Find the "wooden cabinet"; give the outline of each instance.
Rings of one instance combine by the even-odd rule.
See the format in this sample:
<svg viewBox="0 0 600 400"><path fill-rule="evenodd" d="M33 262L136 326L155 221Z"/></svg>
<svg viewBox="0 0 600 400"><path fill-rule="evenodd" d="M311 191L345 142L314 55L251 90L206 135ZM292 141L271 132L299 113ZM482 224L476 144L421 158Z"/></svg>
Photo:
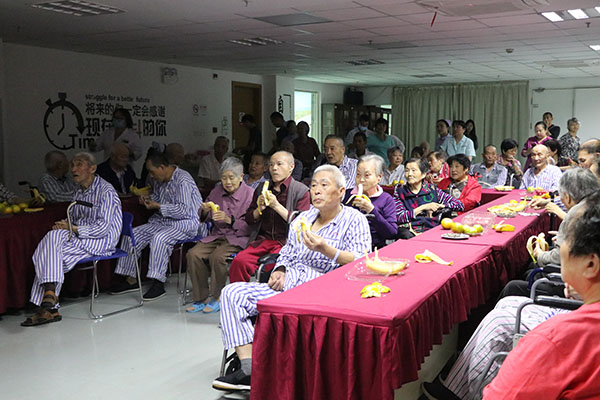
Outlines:
<svg viewBox="0 0 600 400"><path fill-rule="evenodd" d="M383 108L377 106L332 104L322 104L322 131L323 137L333 134L344 138L348 132L358 125L358 120L361 114L365 114L369 115L370 119L369 129L373 130L376 120L382 117L390 122L391 109Z"/></svg>

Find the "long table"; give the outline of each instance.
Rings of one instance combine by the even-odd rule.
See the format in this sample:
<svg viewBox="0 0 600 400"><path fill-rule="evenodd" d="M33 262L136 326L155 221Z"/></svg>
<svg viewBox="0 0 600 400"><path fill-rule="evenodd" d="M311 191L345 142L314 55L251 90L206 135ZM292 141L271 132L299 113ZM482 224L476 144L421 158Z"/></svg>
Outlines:
<svg viewBox="0 0 600 400"><path fill-rule="evenodd" d="M393 290L382 298L362 299L359 290L367 283L348 280L345 275L364 259L358 260L298 287L258 303L259 315L255 329L251 399L393 399L393 390L416 379L421 364L433 345L441 342L442 335L449 332L454 324L466 320L469 311L489 299L506 280L514 278L519 268L525 265L529 256L525 249L525 242L530 235L548 229L548 218L544 215L533 217L517 217L506 221L516 226L515 232L488 232L482 236L459 242L441 239L441 228L436 228L408 241L400 240L379 251L382 256L411 259L411 263L404 276L392 278L384 283ZM414 255L428 249L444 258L454 261L453 266L443 266L435 263L421 264L414 262ZM473 211L485 210L490 206L519 198L522 193L515 191L498 197Z"/></svg>
<svg viewBox="0 0 600 400"><path fill-rule="evenodd" d="M66 218L66 209L69 203L46 204L43 211L37 213L12 215L0 217L0 314L4 314L7 310L23 308L27 302L35 273L32 260L32 256L39 242L52 227L55 221ZM86 285L91 283L88 279L90 274L75 271L66 275L63 287L65 293L70 292L77 293ZM134 215L134 226L146 222L150 213L137 203L137 198L130 197L122 199L123 210L130 212ZM110 282L112 275L112 268L100 268L98 276L101 287L105 288Z"/></svg>

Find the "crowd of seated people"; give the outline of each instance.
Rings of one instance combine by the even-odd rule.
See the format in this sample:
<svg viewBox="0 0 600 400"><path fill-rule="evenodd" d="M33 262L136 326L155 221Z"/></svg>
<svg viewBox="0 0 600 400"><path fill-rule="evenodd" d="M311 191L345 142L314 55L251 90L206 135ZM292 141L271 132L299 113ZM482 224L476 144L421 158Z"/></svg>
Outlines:
<svg viewBox="0 0 600 400"><path fill-rule="evenodd" d="M507 366L533 357L531 347L550 341L562 325L580 323L597 307L600 279L597 248L583 249L579 243L583 234L595 237L588 219L598 218L600 140L591 140L581 144L577 133L580 121L569 119L567 132L557 140L552 138L546 122L535 123L533 136L525 142L521 155L528 158L523 169L516 157L520 145L511 138L503 140L498 148L477 138L474 121L436 121L439 137L431 153L427 141L414 148L404 164L405 145L389 132L386 119L377 119L373 133L368 128L369 119L361 118L358 126L344 137L326 135L321 152L306 122L286 121L280 113L272 113L272 124L279 128L272 154L261 153L255 136L249 145L236 151L244 160L228 156L229 139L221 135L214 140L213 151L199 160L198 181L181 167L186 159L183 147L176 142L149 152L144 165L153 193L139 198L140 205L153 212L147 223L134 228L137 255L147 246L151 250L147 277L152 284L142 297L146 302L164 297L167 266L175 243L197 236L201 221L212 223L212 231L187 252L187 272L192 280L193 300L186 312L220 313L223 342L227 349L235 348L242 368L214 380L213 387L224 391L247 390L250 386L252 345L257 302L304 283L386 245L389 240L408 239L438 225L442 217L467 212L481 204L482 188L510 185L524 189L532 187L558 193L560 201L536 200L531 207L542 208L561 219L555 247L548 251L534 250L537 266L558 263L573 268L565 278L569 286L566 294L552 286L541 287L545 294L582 297L591 306L574 312L538 307L529 308L523 318L523 331L539 332L523 342L506 361ZM33 256L36 274L30 301L39 308L22 325L33 326L62 320L57 303L64 277L82 257L110 254L115 248L121 228L121 204L118 196L128 194L130 186L138 181L130 163L140 155L139 143L130 138L128 114L115 110L114 127L94 146L107 157L99 164L90 153L79 153L70 161L72 178L67 175L69 162L63 152L48 152L45 161L46 172L40 180L40 189L49 201L85 200L94 204L93 209L75 208L72 241L66 220L58 221L39 244ZM492 382L484 394L496 399L502 391L514 390L514 371L497 365L482 379L482 365L494 351L506 350L513 344L508 334L514 324L515 312L527 294L527 281L517 280L509 283L500 294L500 301L479 326L445 379L423 386L429 398L477 398L477 384ZM139 289L134 256L120 258L110 293L116 295ZM260 256L279 253L277 261L266 269L272 271L268 283L250 282ZM0 201L16 202L16 196L0 185ZM569 349L569 333L558 335L557 347ZM296 228L300 217L312 224L308 232ZM478 142L482 145L482 163L473 163ZM562 383L579 375L563 370ZM251 120L246 117L250 135L257 136ZM124 241L125 252L132 248ZM539 358L552 356L542 352Z"/></svg>

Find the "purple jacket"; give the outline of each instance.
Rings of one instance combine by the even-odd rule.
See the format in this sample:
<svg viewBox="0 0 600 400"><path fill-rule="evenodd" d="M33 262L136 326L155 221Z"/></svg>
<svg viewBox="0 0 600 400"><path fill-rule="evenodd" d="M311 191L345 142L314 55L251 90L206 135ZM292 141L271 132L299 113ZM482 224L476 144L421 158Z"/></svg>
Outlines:
<svg viewBox="0 0 600 400"><path fill-rule="evenodd" d="M397 234L398 229L395 203L391 195L383 191L380 195L370 198L374 208L370 213L374 217L368 216L368 220L371 233L373 247L377 247L380 248L384 246L387 239L393 239ZM347 189L343 203L345 206L352 195L352 189Z"/></svg>

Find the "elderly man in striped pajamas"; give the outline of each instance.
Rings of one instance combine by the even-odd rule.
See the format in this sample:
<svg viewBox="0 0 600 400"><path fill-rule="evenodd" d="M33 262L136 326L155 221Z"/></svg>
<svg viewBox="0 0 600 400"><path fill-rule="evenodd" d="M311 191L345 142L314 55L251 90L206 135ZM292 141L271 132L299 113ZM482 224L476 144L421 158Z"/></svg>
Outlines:
<svg viewBox="0 0 600 400"><path fill-rule="evenodd" d="M228 285L221 294L221 325L224 344L227 349L235 348L241 363L241 369L216 379L213 383L213 388L226 391L250 390L251 359L254 328L250 318L257 315L257 302L295 287L320 276L365 254L371 247L371 235L366 217L356 209L343 206L341 202L345 192L346 181L339 169L327 164L316 169L312 179L311 188L312 208L300 214L290 227L286 244L281 250L277 264L271 275L268 284L239 282ZM300 234L298 230L299 218L304 218L312 224L311 229Z"/></svg>
<svg viewBox="0 0 600 400"><path fill-rule="evenodd" d="M150 218L148 223L134 228L137 255L147 246L150 245L150 253L148 277L153 279L153 283L149 290L144 294L143 299L149 301L157 299L165 295L164 285L168 263L173 247L177 241L193 238L197 233L199 225L199 210L202 202L202 198L194 181L190 174L171 164L163 153L150 155L146 162L146 166L155 183L152 195L140 197L140 202L148 209L157 211ZM110 294L119 294L137 290L135 259L133 255L119 259L115 273L127 277L115 285L111 290ZM130 244L126 241L123 247L125 251L130 250Z"/></svg>
<svg viewBox="0 0 600 400"><path fill-rule="evenodd" d="M35 251L33 258L36 274L32 288L30 301L40 307L38 311L22 323L23 326L33 326L62 320L57 308L58 297L64 278L64 274L69 271L82 259L93 255L104 256L114 253L122 228L122 216L121 203L115 190L110 184L95 174L96 164L94 156L88 153L77 153L70 164L74 182L79 186L73 197L74 201L83 201L93 204L92 208L79 205L74 207L72 212L73 236L69 233L67 220L57 221L50 232L42 239Z"/></svg>

